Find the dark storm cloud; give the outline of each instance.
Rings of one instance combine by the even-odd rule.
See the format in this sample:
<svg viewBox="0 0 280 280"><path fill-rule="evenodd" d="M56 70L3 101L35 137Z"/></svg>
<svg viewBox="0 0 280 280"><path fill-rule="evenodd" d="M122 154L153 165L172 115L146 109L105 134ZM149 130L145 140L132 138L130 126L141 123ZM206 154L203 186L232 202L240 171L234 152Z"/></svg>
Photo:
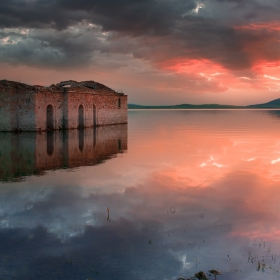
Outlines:
<svg viewBox="0 0 280 280"><path fill-rule="evenodd" d="M262 21L278 20L280 4L275 0L270 0L262 4L256 0L241 1L237 0L213 0L209 1L181 0L121 0L117 2L113 0L87 0L75 1L57 0L49 1L43 0L35 1L14 0L8 1L0 0L0 26L5 34L0 34L0 59L5 62L26 64L47 67L63 67L92 64L96 52L115 54L130 54L134 57L160 64L166 60L179 59L207 59L231 69L246 69L252 67L257 60L267 60L271 61L280 59L279 32L275 30L271 31L244 29L239 29L235 27ZM11 32L16 28L32 28L32 34L17 34L18 40L13 41ZM108 36L104 36L104 32L109 32ZM70 28L76 27L76 31Z"/></svg>
<svg viewBox="0 0 280 280"><path fill-rule="evenodd" d="M125 0L118 1L117 3L113 0L105 0L107 1L100 0L92 1L84 0L82 1L69 3L69 1L61 0L61 4L66 8L69 8L75 10L83 9L90 10L91 12L92 21L102 26L104 30L123 32L135 36L146 34L154 34L163 35L172 33L174 28L176 28L176 22L186 14L196 8L196 4L194 0L184 1L186 0L177 0L173 1L167 0L145 0L141 1L135 0L131 1Z"/></svg>
<svg viewBox="0 0 280 280"><path fill-rule="evenodd" d="M182 18L187 17L196 9L198 4L200 3L205 5L206 10L215 8L216 14L212 12L207 14L207 18L209 17L213 19L219 18L219 21L227 21L228 18L234 18L236 23L241 20L242 16L239 12L234 14L236 8L241 8L245 12L249 12L253 13L257 16L265 16L267 20L271 20L273 15L278 20L278 10L280 6L279 2L275 0L266 1L264 5L256 0L213 0L209 1L181 0L145 0L141 1L137 0L121 0L117 2L113 0L83 0L79 1L69 0L33 0L35 1L13 0L10 1L0 0L0 27L18 27L41 28L47 28L51 27L60 30L83 20L100 25L105 30L122 32L136 36L143 34L162 34L173 33L177 28L177 24ZM234 6L230 5L233 3L237 4Z"/></svg>
<svg viewBox="0 0 280 280"><path fill-rule="evenodd" d="M13 0L8 2L3 0L0 3L0 27L12 27L47 28L51 27L59 30L64 29L76 22L84 20L101 25L104 30L126 32L136 35L151 33L165 33L174 26L176 20L184 14L189 12L196 7L195 0L188 1L180 0L171 1L169 0L146 0L142 1L134 0L130 1L126 0L122 0L117 2L113 0L107 0L103 1L99 0L65 1L67 0L47 1L45 0L33 1Z"/></svg>
<svg viewBox="0 0 280 280"><path fill-rule="evenodd" d="M88 64L90 58L92 58L94 52L102 50L102 39L103 35L95 28L88 28L81 25L76 28L59 31L49 29L37 30L39 29L27 30L22 30L12 29L0 31L0 41L8 38L3 45L0 43L0 53L1 61L8 62L15 64L22 63L29 65L48 67L62 67L73 66L77 67Z"/></svg>
<svg viewBox="0 0 280 280"><path fill-rule="evenodd" d="M64 13L59 7L57 1L46 1L44 0L36 1L13 0L9 1L1 0L0 3L0 27L5 28L17 27L40 28L47 28L52 27L57 29L61 29L65 28L71 24L75 19L79 21L84 17L78 14L80 13L74 14L68 13Z"/></svg>

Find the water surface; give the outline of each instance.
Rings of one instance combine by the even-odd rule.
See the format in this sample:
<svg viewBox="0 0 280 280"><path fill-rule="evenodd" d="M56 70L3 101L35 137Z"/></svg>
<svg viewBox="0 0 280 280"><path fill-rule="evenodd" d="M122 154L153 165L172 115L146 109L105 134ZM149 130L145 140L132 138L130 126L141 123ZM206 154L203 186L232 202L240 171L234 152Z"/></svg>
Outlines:
<svg viewBox="0 0 280 280"><path fill-rule="evenodd" d="M82 132L73 131L50 134L1 134L0 173L0 279L176 279L180 276L188 277L201 270L206 272L210 269L222 270L223 274L217 279L280 279L280 116L279 111L237 110L130 110L128 126L108 126Z"/></svg>

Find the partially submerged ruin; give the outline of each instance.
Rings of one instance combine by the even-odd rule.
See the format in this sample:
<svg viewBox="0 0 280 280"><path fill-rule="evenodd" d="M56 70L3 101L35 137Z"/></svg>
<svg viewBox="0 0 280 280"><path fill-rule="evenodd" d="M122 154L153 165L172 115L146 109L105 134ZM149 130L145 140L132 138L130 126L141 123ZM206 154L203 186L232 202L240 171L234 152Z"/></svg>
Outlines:
<svg viewBox="0 0 280 280"><path fill-rule="evenodd" d="M102 84L92 81L77 82L72 80L62 82L48 87L27 85L22 83L5 80L0 80L0 131L44 131L66 129L87 128L101 125L118 124L122 124L127 123L127 95L115 91Z"/></svg>

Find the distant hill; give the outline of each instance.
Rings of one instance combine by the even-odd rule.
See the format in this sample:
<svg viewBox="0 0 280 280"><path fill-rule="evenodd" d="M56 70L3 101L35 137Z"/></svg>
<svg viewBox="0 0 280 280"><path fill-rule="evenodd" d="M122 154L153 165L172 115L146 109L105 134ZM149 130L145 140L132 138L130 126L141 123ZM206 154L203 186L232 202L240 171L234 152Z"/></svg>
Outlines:
<svg viewBox="0 0 280 280"><path fill-rule="evenodd" d="M211 104L203 104L199 105L187 104L171 105L165 106L151 106L132 104L128 104L128 109L230 109L247 108L244 106L237 106L229 105Z"/></svg>
<svg viewBox="0 0 280 280"><path fill-rule="evenodd" d="M279 98L266 103L244 106L225 105L217 104L200 104L202 105L186 104L173 105L157 106L141 105L135 104L128 104L128 109L239 109L260 108L267 108L267 109L271 108L280 109L280 98Z"/></svg>
<svg viewBox="0 0 280 280"><path fill-rule="evenodd" d="M260 104L250 105L246 107L248 108L280 108L280 98L278 99L276 99L266 103Z"/></svg>

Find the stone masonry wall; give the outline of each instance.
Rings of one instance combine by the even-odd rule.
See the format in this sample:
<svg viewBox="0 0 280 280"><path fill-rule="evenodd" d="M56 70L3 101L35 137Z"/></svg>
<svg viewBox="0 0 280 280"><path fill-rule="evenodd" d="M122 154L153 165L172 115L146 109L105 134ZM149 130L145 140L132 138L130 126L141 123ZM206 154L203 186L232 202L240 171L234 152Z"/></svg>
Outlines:
<svg viewBox="0 0 280 280"><path fill-rule="evenodd" d="M79 126L79 106L82 106L83 110L83 113L84 127L92 127L93 125L93 99L92 94L82 93L84 92L69 91L68 94L68 108L67 106L68 113L67 117L68 127L70 129L78 128Z"/></svg>
<svg viewBox="0 0 280 280"><path fill-rule="evenodd" d="M123 123L127 123L127 96L97 96L96 99L96 103L98 104L97 117L97 124L100 125L114 124ZM119 108L118 104L120 98L120 106Z"/></svg>
<svg viewBox="0 0 280 280"><path fill-rule="evenodd" d="M34 92L26 91L22 92L15 89L12 89L8 91L4 91L0 92L0 131L33 131L36 129L35 120L35 114L34 109L35 107Z"/></svg>
<svg viewBox="0 0 280 280"><path fill-rule="evenodd" d="M79 106L82 105L84 110L84 123L85 127L91 127L95 124L96 125L103 125L114 124L127 123L127 96L122 96L106 95L96 94L69 92L68 95L68 116L67 120L68 124L68 128L78 128L79 124ZM121 102L119 108L118 106L119 98Z"/></svg>
<svg viewBox="0 0 280 280"><path fill-rule="evenodd" d="M34 131L36 130L36 126L35 119L36 119L35 112L35 97L34 99L35 93L33 92L27 92L23 93L21 92L17 92L16 95L18 97L17 102L18 100L18 107L16 111L18 115L17 119L18 123L15 129L21 131Z"/></svg>
<svg viewBox="0 0 280 280"><path fill-rule="evenodd" d="M83 114L83 128L92 127L96 125L103 125L127 123L127 96L102 95L89 93L77 92L69 92L65 93L61 92L50 92L49 91L36 93L35 101L36 131L42 131L47 130L47 106L49 105L53 106L54 129L60 129L64 128L69 129L75 129L79 127L79 106L82 106Z"/></svg>
<svg viewBox="0 0 280 280"><path fill-rule="evenodd" d="M64 128L63 127L64 123L63 122L63 115L64 117L63 111L64 107L63 106L63 94L61 93L57 94L50 91L42 91L44 92L40 92L36 93L35 100L36 100L35 104L36 124L36 130L40 131L41 130L42 131L47 129L47 106L50 105L53 107L54 129Z"/></svg>
<svg viewBox="0 0 280 280"><path fill-rule="evenodd" d="M127 123L127 96L116 92L100 84L96 85L91 82L82 82L80 83L74 82L74 87L66 87L58 85L49 87L35 86L31 86L20 83L2 80L0 82L0 131L39 131L51 130L85 128L102 125L117 124Z"/></svg>
<svg viewBox="0 0 280 280"><path fill-rule="evenodd" d="M12 115L10 112L13 110L11 109L13 102L14 104L13 97L14 95L10 96L12 95L8 92L0 92L0 121L1 119L0 126L0 130L3 131L11 131L12 129Z"/></svg>

